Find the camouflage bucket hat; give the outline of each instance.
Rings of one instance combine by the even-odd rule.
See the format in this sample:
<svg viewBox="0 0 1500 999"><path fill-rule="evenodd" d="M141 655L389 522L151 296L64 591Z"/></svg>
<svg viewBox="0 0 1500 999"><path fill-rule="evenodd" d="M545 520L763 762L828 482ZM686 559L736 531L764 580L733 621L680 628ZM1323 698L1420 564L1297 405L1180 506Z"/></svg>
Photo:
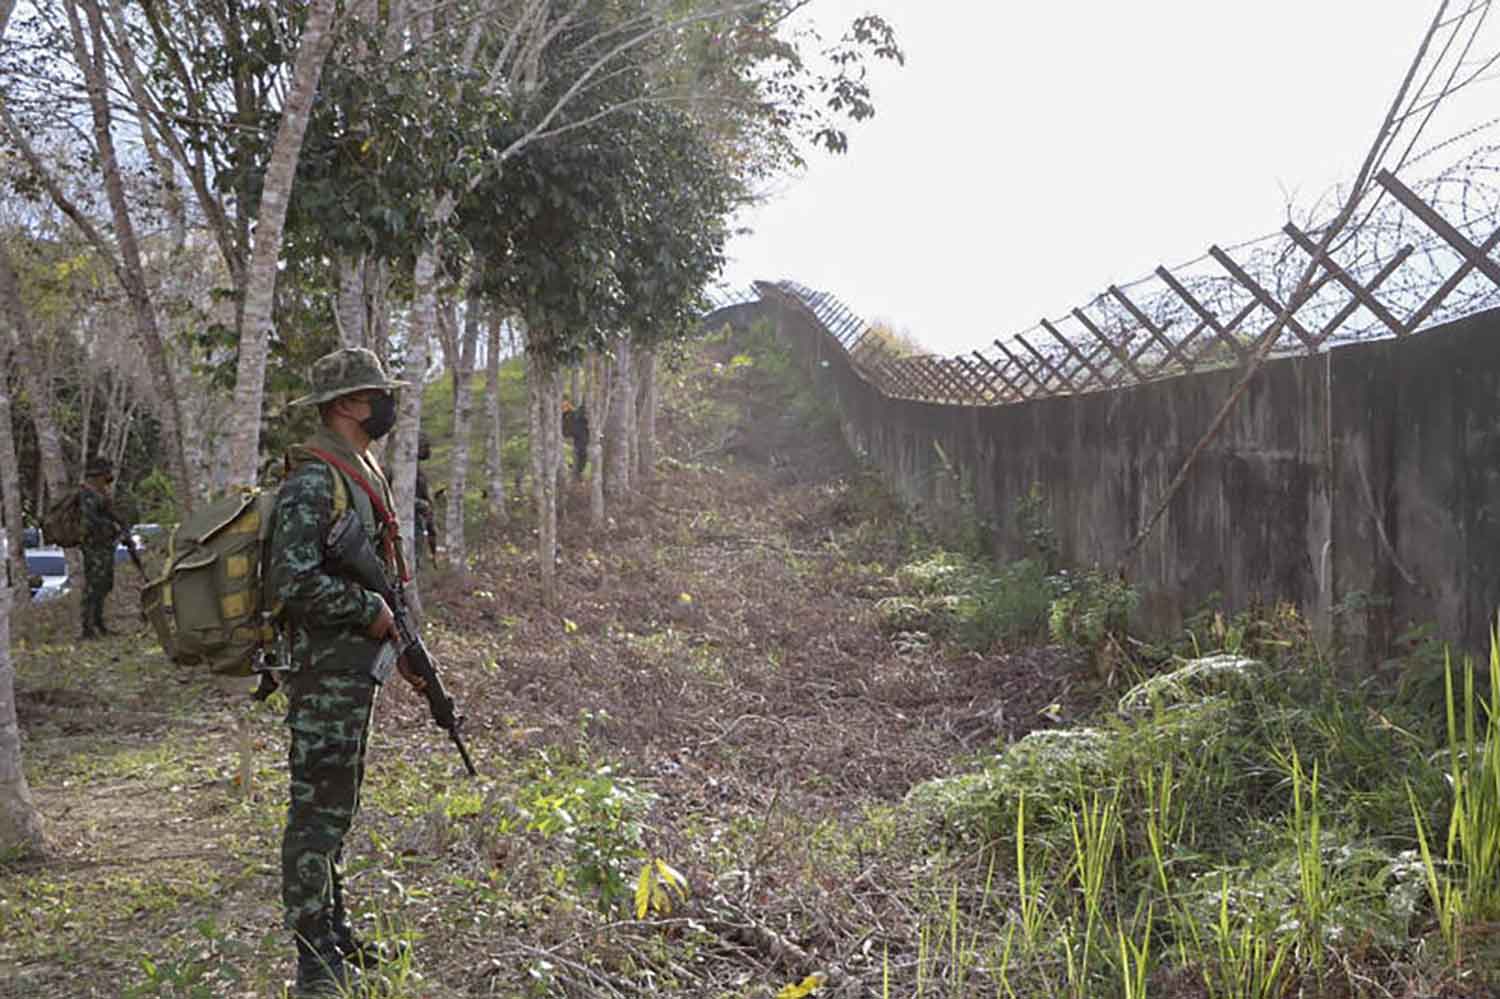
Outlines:
<svg viewBox="0 0 1500 999"><path fill-rule="evenodd" d="M85 477L108 476L113 476L113 465L109 459L102 457L96 457L89 460L85 468Z"/></svg>
<svg viewBox="0 0 1500 999"><path fill-rule="evenodd" d="M389 391L406 386L407 382L389 378L384 371L377 356L367 348L343 348L325 355L313 363L311 375L312 390L309 394L292 401L291 406L318 404L358 391L377 389Z"/></svg>

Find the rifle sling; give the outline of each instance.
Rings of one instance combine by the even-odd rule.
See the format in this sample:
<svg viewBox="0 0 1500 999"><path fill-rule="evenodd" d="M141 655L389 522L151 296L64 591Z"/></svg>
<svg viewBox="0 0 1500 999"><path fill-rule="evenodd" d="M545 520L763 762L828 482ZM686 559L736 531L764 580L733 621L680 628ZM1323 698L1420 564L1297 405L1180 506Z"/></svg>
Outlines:
<svg viewBox="0 0 1500 999"><path fill-rule="evenodd" d="M377 491L364 476L346 462L332 454L315 447L304 445L303 450L339 470L366 493L377 516L387 529L382 539L386 556L397 568L402 583L409 582L411 578L407 570L400 544L400 528L398 522Z"/></svg>

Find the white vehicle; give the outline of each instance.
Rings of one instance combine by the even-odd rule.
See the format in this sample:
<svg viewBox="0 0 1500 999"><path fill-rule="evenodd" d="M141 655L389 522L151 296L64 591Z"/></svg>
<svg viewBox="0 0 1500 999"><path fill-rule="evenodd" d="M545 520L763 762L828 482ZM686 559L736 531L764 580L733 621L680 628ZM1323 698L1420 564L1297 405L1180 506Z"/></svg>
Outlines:
<svg viewBox="0 0 1500 999"><path fill-rule="evenodd" d="M39 579L40 583L32 589L32 601L39 603L62 596L69 591L69 575L65 551L59 546L45 546L25 549L24 554L28 574L34 584Z"/></svg>

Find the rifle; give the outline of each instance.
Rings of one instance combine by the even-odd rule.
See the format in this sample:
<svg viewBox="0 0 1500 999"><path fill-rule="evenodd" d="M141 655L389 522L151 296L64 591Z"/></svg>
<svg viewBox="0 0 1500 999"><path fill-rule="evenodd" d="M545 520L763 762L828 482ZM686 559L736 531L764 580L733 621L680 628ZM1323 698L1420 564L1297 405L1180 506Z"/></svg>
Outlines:
<svg viewBox="0 0 1500 999"><path fill-rule="evenodd" d="M144 580L149 578L143 564L138 546L129 527L116 517L112 518L116 526L120 528L121 533L117 539L117 543L123 543L126 547L132 562Z"/></svg>
<svg viewBox="0 0 1500 999"><path fill-rule="evenodd" d="M430 654L413 624L403 585L399 580L393 585L388 580L385 569L353 511L346 511L331 528L325 544L326 557L332 568L366 589L380 594L392 611L398 635L396 651L406 657L408 668L424 682L424 692L434 723L445 731L458 750L470 777L478 775L460 733L465 718L456 714L454 702L444 689Z"/></svg>

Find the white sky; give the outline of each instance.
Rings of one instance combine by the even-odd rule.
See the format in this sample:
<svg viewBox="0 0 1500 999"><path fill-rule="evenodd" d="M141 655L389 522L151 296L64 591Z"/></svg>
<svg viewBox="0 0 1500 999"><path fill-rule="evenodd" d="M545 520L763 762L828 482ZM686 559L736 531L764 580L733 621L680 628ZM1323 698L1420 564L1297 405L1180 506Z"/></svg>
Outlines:
<svg viewBox="0 0 1500 999"><path fill-rule="evenodd" d="M859 13L876 10L896 25L908 64L876 75L877 117L853 129L847 156L814 155L806 174L789 182L779 197L740 220L755 231L731 242L726 284L786 278L835 294L867 319L887 319L937 353L970 350L1081 305L1106 287L1201 255L1212 242L1225 245L1272 231L1284 223L1288 199L1306 207L1357 170L1436 9L1426 0L1162 0L1005 3L992 0L816 0L813 17L828 35Z"/></svg>

